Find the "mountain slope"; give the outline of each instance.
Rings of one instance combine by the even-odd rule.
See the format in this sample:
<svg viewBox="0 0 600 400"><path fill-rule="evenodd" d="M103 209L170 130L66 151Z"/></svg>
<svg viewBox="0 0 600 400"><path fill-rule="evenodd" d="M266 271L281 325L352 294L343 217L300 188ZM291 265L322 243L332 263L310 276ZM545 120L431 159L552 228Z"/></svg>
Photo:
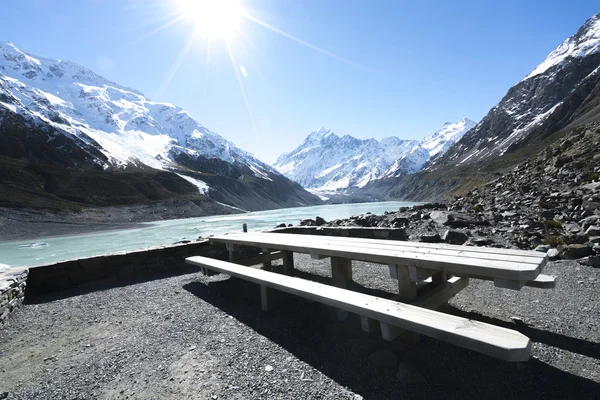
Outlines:
<svg viewBox="0 0 600 400"><path fill-rule="evenodd" d="M521 81L511 88L502 100L469 132L446 153L431 164L430 169L449 165L468 164L491 159L513 151L520 147L530 144L533 139L544 137L568 126L596 106L594 91L597 87L600 76L600 12L587 21L576 34L568 38L556 49L548 55L546 59ZM588 119L594 116L589 114Z"/></svg>
<svg viewBox="0 0 600 400"><path fill-rule="evenodd" d="M167 199L185 194L206 201L213 198L236 207L252 210L289 206L317 204L320 200L280 174L274 169L215 133L202 126L181 108L165 103L153 102L137 91L114 83L75 63L38 57L21 51L11 44L0 43L0 127L2 131L0 155L4 159L1 179L6 180L16 172L9 169L16 159L42 168L46 164L69 171L104 172L103 180L118 180L130 173L141 173L148 179L156 175L167 177L175 187L188 188L182 191L164 191L150 184L148 190L140 196L132 196L121 202L111 194L116 188L88 187L76 201L82 204L97 204L100 198L105 198L99 203L120 204ZM52 178L59 181L71 179L64 174ZM237 191L245 196L230 196ZM28 195L21 193L19 198L24 199Z"/></svg>
<svg viewBox="0 0 600 400"><path fill-rule="evenodd" d="M571 132L579 132L600 120L600 12L591 18L571 37L567 39L537 67L521 81L511 88L502 100L472 129L458 141L442 156L435 159L420 172L414 175L375 181L364 187L357 195L369 195L384 199L433 200L454 195L464 195L480 185L510 171L515 165L536 156Z"/></svg>
<svg viewBox="0 0 600 400"><path fill-rule="evenodd" d="M303 187L323 191L343 190L363 187L369 182L377 179L401 176L418 171L427 161L446 151L449 146L465 134L475 123L465 118L455 123L447 123L438 131L419 142L414 140L403 140L396 137L389 137L378 141L374 139L360 140L348 135L340 137L328 129L322 128L310 134L303 143L290 153L282 154L273 165L286 176L300 183Z"/></svg>

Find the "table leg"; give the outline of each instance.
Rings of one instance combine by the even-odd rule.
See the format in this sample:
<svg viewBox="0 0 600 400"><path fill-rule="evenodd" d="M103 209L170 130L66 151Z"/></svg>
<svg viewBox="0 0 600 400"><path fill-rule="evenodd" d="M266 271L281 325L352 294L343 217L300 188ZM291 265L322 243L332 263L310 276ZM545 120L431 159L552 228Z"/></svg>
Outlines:
<svg viewBox="0 0 600 400"><path fill-rule="evenodd" d="M290 276L294 276L295 274L293 252L289 251L283 251L283 270L284 274Z"/></svg>
<svg viewBox="0 0 600 400"><path fill-rule="evenodd" d="M447 283L448 277L448 275L444 270L432 275L432 287L434 288ZM448 301L446 301L438 307L437 310L443 312L448 312L449 308Z"/></svg>
<svg viewBox="0 0 600 400"><path fill-rule="evenodd" d="M342 288L348 288L348 269L352 269L352 261L348 259L337 257L331 257L332 282L334 286Z"/></svg>
<svg viewBox="0 0 600 400"><path fill-rule="evenodd" d="M236 259L237 254L238 246L228 243L227 242L226 247L228 251L229 262L234 262Z"/></svg>
<svg viewBox="0 0 600 400"><path fill-rule="evenodd" d="M267 270L271 270L272 266L270 258L269 259L270 250L266 248L264 248L262 249L263 255L263 265L262 269Z"/></svg>

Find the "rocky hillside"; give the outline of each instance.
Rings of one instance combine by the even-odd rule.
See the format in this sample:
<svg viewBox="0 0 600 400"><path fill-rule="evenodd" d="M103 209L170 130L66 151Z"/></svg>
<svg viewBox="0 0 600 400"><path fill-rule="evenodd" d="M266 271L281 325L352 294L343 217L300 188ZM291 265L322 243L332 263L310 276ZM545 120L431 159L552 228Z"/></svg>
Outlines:
<svg viewBox="0 0 600 400"><path fill-rule="evenodd" d="M75 63L39 57L22 51L11 44L0 43L0 185L2 192L0 207L48 207L56 209L73 209L89 206L127 205L170 200L191 201L200 206L199 214L231 211L235 209L253 210L319 204L321 200L232 143L201 125L182 109L166 103L153 102L137 91L114 83Z"/></svg>
<svg viewBox="0 0 600 400"><path fill-rule="evenodd" d="M509 172L502 174L496 174L495 178L472 191L447 203L431 203L381 215L366 214L354 216L347 220L331 221L324 225L335 226L371 226L404 228L409 240L425 242L530 249L547 252L551 258L579 259L581 264L600 267L600 123L593 123L572 130L560 140L525 162L520 163Z"/></svg>
<svg viewBox="0 0 600 400"><path fill-rule="evenodd" d="M322 192L344 191L348 189L361 188L374 180L391 177L397 177L416 172L427 162L441 155L456 141L475 125L474 121L464 118L457 122L445 124L436 132L420 141L412 140L403 140L396 137L389 137L378 141L374 139L361 140L348 135L340 137L329 129L321 128L308 136L303 143L290 153L282 154L274 164L275 168L304 187Z"/></svg>
<svg viewBox="0 0 600 400"><path fill-rule="evenodd" d="M433 162L429 169L464 164L471 164L492 159L514 151L522 147L534 145L536 141L566 127L587 122L600 118L600 102L598 97L600 78L600 12L591 18L572 36L568 38L525 78L510 89L503 99L468 133L441 157Z"/></svg>

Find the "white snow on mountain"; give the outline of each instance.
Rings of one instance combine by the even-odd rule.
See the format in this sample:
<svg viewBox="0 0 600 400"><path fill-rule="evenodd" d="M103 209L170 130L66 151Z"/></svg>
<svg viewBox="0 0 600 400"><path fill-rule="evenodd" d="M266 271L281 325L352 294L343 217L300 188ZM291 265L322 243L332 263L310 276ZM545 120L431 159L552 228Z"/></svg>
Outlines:
<svg viewBox="0 0 600 400"><path fill-rule="evenodd" d="M273 166L285 175L316 193L327 193L363 187L372 180L403 175L416 172L431 158L440 154L447 150L449 146L465 134L475 123L465 118L455 123L447 123L438 131L419 142L414 140L403 140L396 137L385 138L380 141L373 139L360 140L348 135L340 137L330 130L323 127L312 133L294 151L281 155Z"/></svg>
<svg viewBox="0 0 600 400"><path fill-rule="evenodd" d="M568 57L581 58L596 53L600 51L600 14L597 14L586 22L576 34L568 38L559 46L548 55L544 61L540 64L529 74L522 80L526 80L535 76L542 74L555 65L559 65L565 61Z"/></svg>
<svg viewBox="0 0 600 400"><path fill-rule="evenodd" d="M77 137L99 149L108 159L108 163L100 161L104 168L143 164L157 169L167 169L173 165L173 157L183 152L195 157L217 158L231 163L247 165L258 178L269 179L269 174L279 174L272 167L260 161L224 138L201 125L184 110L171 104L151 101L138 91L116 84L73 62L39 57L22 51L12 44L0 42L0 106L14 113L19 113L33 121L42 120L66 133Z"/></svg>

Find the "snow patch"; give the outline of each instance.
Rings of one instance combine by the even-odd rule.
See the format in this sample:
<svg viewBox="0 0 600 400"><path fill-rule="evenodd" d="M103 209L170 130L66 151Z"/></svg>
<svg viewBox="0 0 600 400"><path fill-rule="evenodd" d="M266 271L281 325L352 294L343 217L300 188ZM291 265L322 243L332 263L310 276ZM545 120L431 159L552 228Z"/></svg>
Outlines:
<svg viewBox="0 0 600 400"><path fill-rule="evenodd" d="M176 175L177 175L190 183L194 185L198 188L200 193L206 195L208 194L210 188L209 187L205 182L201 181L201 180L177 173Z"/></svg>

